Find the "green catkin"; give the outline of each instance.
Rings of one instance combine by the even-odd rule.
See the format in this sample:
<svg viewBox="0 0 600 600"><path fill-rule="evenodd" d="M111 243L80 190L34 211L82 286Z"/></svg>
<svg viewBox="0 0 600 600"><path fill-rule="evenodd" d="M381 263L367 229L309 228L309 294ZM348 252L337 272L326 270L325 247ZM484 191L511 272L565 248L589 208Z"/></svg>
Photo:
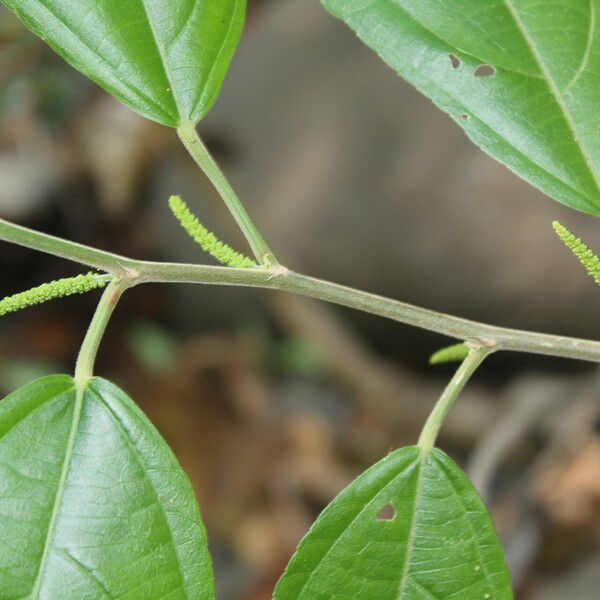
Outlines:
<svg viewBox="0 0 600 600"><path fill-rule="evenodd" d="M589 275L593 278L596 283L600 285L600 258L579 238L574 235L565 227L560 223L555 220L552 224L555 231L559 237L563 242L579 260L586 270Z"/></svg>
<svg viewBox="0 0 600 600"><path fill-rule="evenodd" d="M172 196L169 200L169 205L174 215L186 231L202 249L212 256L218 261L228 266L238 268L246 268L258 265L255 261L243 254L234 250L228 245L220 240L202 224L199 220L190 210L180 196Z"/></svg>
<svg viewBox="0 0 600 600"><path fill-rule="evenodd" d="M429 362L431 365L450 362L460 361L465 359L469 353L469 349L465 343L459 343L441 349L436 352L430 357Z"/></svg>
<svg viewBox="0 0 600 600"><path fill-rule="evenodd" d="M106 275L90 272L89 273L45 283L29 290L6 297L0 301L0 316L18 311L31 306L40 304L53 299L87 292L95 289L104 287L112 277Z"/></svg>

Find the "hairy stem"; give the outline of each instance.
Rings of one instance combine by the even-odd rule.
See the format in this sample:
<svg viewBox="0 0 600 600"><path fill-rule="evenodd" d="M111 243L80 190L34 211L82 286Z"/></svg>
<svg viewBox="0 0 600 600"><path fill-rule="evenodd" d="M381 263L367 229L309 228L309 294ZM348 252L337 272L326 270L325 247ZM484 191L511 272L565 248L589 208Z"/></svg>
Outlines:
<svg viewBox="0 0 600 600"><path fill-rule="evenodd" d="M210 180L222 198L247 240L258 262L265 267L277 266L278 262L239 198L200 138L193 123L185 123L177 129L181 141L197 164Z"/></svg>
<svg viewBox="0 0 600 600"><path fill-rule="evenodd" d="M57 256L111 273L116 276L127 275L127 271L135 261L118 255L40 232L0 219L0 239L22 246Z"/></svg>
<svg viewBox="0 0 600 600"><path fill-rule="evenodd" d="M120 256L45 234L0 220L0 239L52 254L111 273L131 286L142 283L189 283L243 286L287 291L345 306L439 333L460 340L464 340L496 350L507 350L584 360L592 362L600 362L600 342L498 327L456 317L293 272L281 266L269 269L261 268L248 268L244 269L187 264L140 261Z"/></svg>
<svg viewBox="0 0 600 600"><path fill-rule="evenodd" d="M81 347L76 364L74 377L78 388L82 389L93 375L93 369L99 346L107 326L109 320L123 292L126 288L127 284L120 280L114 279L105 290L99 302Z"/></svg>
<svg viewBox="0 0 600 600"><path fill-rule="evenodd" d="M482 347L472 348L462 363L440 397L429 416L424 426L418 441L418 446L425 452L429 451L434 445L441 427L447 414L454 404L458 396L474 372L480 365L490 352L489 348Z"/></svg>

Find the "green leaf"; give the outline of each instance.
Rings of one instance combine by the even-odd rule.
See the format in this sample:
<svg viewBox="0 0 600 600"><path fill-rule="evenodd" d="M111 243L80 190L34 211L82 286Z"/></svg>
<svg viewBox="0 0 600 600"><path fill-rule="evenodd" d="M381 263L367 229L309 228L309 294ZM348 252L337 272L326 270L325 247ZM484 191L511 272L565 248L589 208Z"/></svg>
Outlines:
<svg viewBox="0 0 600 600"><path fill-rule="evenodd" d="M16 13L30 29L44 40L72 65L141 115L163 124L175 127L186 121L195 123L207 113L215 101L241 33L245 16L246 0L85 0L1 0L3 4Z"/></svg>
<svg viewBox="0 0 600 600"><path fill-rule="evenodd" d="M0 584L0 598L40 598L68 600L121 598L213 600L214 588L205 532L190 483L168 446L145 416L126 394L106 380L95 378L79 393L71 376L53 375L28 384L0 402Z"/></svg>
<svg viewBox="0 0 600 600"><path fill-rule="evenodd" d="M512 596L509 573L490 517L469 480L448 456L438 449L422 453L416 446L397 450L366 471L337 497L325 510L300 544L275 591L274 600L437 600L486 600L511 600Z"/></svg>
<svg viewBox="0 0 600 600"><path fill-rule="evenodd" d="M600 113L598 109L600 82L600 7L597 0L487 0L322 0L327 9L344 21L393 68L456 120L476 144L524 178L560 202L585 212L600 215Z"/></svg>

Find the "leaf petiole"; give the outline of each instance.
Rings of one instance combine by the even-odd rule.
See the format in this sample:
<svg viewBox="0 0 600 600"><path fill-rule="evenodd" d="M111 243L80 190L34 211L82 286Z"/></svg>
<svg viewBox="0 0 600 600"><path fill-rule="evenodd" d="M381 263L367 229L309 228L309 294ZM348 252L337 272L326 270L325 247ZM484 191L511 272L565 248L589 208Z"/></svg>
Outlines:
<svg viewBox="0 0 600 600"><path fill-rule="evenodd" d="M127 281L118 279L113 279L104 292L99 302L79 352L76 363L74 378L78 389L83 389L92 377L95 360L100 344L110 318L122 294L130 285Z"/></svg>
<svg viewBox="0 0 600 600"><path fill-rule="evenodd" d="M193 159L209 179L225 203L247 240L259 264L265 267L277 267L279 263L270 249L259 230L251 218L234 190L200 138L193 123L187 122L179 126L177 130L179 137Z"/></svg>
<svg viewBox="0 0 600 600"><path fill-rule="evenodd" d="M418 445L423 452L427 452L433 448L440 429L446 416L456 400L458 396L472 375L482 362L494 349L484 346L479 346L471 349L446 387L429 416L424 426L418 441Z"/></svg>

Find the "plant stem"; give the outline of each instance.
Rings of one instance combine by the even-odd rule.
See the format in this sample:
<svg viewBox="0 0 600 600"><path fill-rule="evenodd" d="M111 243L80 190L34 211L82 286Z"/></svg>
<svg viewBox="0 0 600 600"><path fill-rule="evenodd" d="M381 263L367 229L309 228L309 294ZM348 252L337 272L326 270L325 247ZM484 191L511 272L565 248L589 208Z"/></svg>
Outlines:
<svg viewBox="0 0 600 600"><path fill-rule="evenodd" d="M491 352L489 348L479 346L470 350L469 354L463 361L460 366L440 397L429 416L423 428L419 438L418 445L423 452L428 452L434 445L440 429L445 418L460 393L474 372Z"/></svg>
<svg viewBox="0 0 600 600"><path fill-rule="evenodd" d="M126 275L126 270L135 262L125 257L40 232L0 219L0 239L29 248L57 256L99 269L114 274L115 276Z"/></svg>
<svg viewBox="0 0 600 600"><path fill-rule="evenodd" d="M259 264L268 267L276 266L279 264L257 227L254 223L237 195L219 167L200 138L193 123L186 122L177 129L178 134L182 142L194 160L210 180L222 198L247 240Z"/></svg>
<svg viewBox="0 0 600 600"><path fill-rule="evenodd" d="M251 268L241 269L188 264L141 261L120 256L35 231L0 220L0 239L55 255L111 273L131 286L143 283L187 283L243 286L287 291L345 306L439 333L452 338L486 346L495 350L507 350L584 360L600 363L600 342L498 327L452 316L293 272L281 266L269 269L261 268Z"/></svg>
<svg viewBox="0 0 600 600"><path fill-rule="evenodd" d="M107 326L109 320L123 292L127 286L122 280L114 279L107 287L103 293L86 334L79 353L76 364L74 378L79 389L82 389L93 375L93 369L99 346Z"/></svg>

